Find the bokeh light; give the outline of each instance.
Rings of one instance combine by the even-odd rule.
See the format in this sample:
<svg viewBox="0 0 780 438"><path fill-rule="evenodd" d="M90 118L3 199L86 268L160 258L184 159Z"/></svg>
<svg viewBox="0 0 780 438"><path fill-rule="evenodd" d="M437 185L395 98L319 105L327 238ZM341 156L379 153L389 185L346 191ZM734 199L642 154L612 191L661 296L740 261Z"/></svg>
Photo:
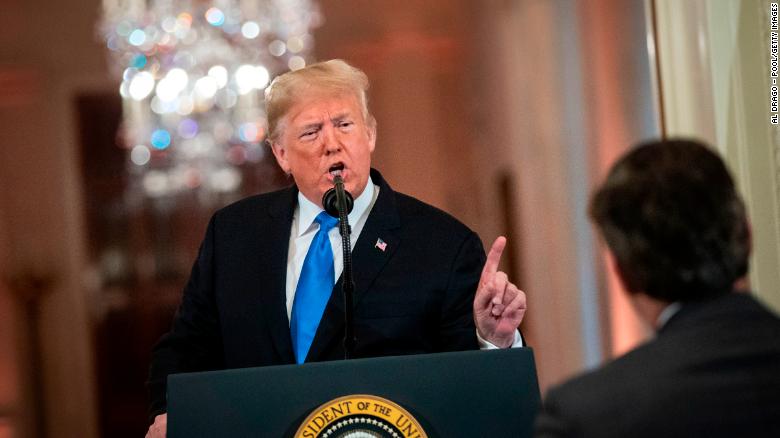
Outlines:
<svg viewBox="0 0 780 438"><path fill-rule="evenodd" d="M143 30L139 29L135 29L129 34L128 38L128 42L135 46L141 46L146 40L146 35Z"/></svg>
<svg viewBox="0 0 780 438"><path fill-rule="evenodd" d="M214 97L218 89L218 84L216 79L211 76L204 76L197 80L195 84L194 91L197 97L204 99L210 99Z"/></svg>
<svg viewBox="0 0 780 438"><path fill-rule="evenodd" d="M150 161L151 153L149 149L146 145L135 145L131 150L131 161L138 166L142 166L146 164Z"/></svg>
<svg viewBox="0 0 780 438"><path fill-rule="evenodd" d="M185 12L181 13L177 16L177 27L180 29L188 29L191 27L193 19L191 14Z"/></svg>
<svg viewBox="0 0 780 438"><path fill-rule="evenodd" d="M133 76L137 74L139 70L138 69L133 67L129 67L129 68L124 69L122 77L123 77L123 80L127 81L131 80Z"/></svg>
<svg viewBox="0 0 780 438"><path fill-rule="evenodd" d="M177 131L180 136L186 139L192 139L197 135L199 127L197 122L190 118L185 118L179 123Z"/></svg>
<svg viewBox="0 0 780 438"><path fill-rule="evenodd" d="M235 77L238 88L240 94L245 94L255 89L260 89L264 88L268 85L270 78L268 70L262 66L254 66L246 64L239 67L236 72Z"/></svg>
<svg viewBox="0 0 780 438"><path fill-rule="evenodd" d="M284 42L280 40L274 40L269 44L268 49L271 54L278 57L283 55L286 51L286 46Z"/></svg>
<svg viewBox="0 0 780 438"><path fill-rule="evenodd" d="M305 46L303 38L295 36L297 37L292 37L287 40L287 49L292 53L298 53L303 50Z"/></svg>
<svg viewBox="0 0 780 438"><path fill-rule="evenodd" d="M306 66L306 64L305 59L300 56L293 56L289 59L288 64L290 70L297 70L302 68Z"/></svg>
<svg viewBox="0 0 780 438"><path fill-rule="evenodd" d="M134 68L141 69L145 67L147 63L147 57L142 54L138 54L132 58L129 66Z"/></svg>
<svg viewBox="0 0 780 438"><path fill-rule="evenodd" d="M248 21L242 25L241 30L243 36L248 39L254 39L258 37L260 32L260 28L257 22L252 21Z"/></svg>
<svg viewBox="0 0 780 438"><path fill-rule="evenodd" d="M206 20L213 26L222 26L225 22L225 16L223 12L219 8L213 7L207 10L205 14Z"/></svg>
<svg viewBox="0 0 780 438"><path fill-rule="evenodd" d="M156 129L152 134L150 138L150 142L152 146L156 149L161 150L165 149L170 146L171 142L171 138L170 134L167 130L163 129Z"/></svg>
<svg viewBox="0 0 780 438"><path fill-rule="evenodd" d="M242 141L247 142L251 142L256 141L258 136L258 131L256 123L243 123L239 128L239 137Z"/></svg>
<svg viewBox="0 0 780 438"><path fill-rule="evenodd" d="M117 37L116 36L112 36L107 39L106 44L107 48L112 51L118 51L120 46L119 47L119 42Z"/></svg>
<svg viewBox="0 0 780 438"><path fill-rule="evenodd" d="M170 70L164 78L158 82L156 92L157 96L164 101L174 101L181 91L185 89L188 83L188 75L182 68L175 68Z"/></svg>
<svg viewBox="0 0 780 438"><path fill-rule="evenodd" d="M216 65L209 68L208 75L214 78L217 82L217 86L220 88L224 88L227 84L229 75L227 70L224 66L220 65Z"/></svg>
<svg viewBox="0 0 780 438"><path fill-rule="evenodd" d="M154 89L155 83L153 76L149 73L144 71L137 74L132 78L128 90L131 97L138 101L145 99Z"/></svg>
<svg viewBox="0 0 780 438"><path fill-rule="evenodd" d="M166 32L168 33L172 33L176 31L177 26L177 22L176 18L171 16L167 16L162 20L161 25L162 29Z"/></svg>

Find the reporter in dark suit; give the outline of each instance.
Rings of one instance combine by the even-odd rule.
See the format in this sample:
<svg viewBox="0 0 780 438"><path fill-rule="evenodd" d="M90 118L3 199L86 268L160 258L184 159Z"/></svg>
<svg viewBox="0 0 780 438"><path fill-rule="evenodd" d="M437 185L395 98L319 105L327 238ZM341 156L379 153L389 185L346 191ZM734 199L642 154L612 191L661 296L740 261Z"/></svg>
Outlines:
<svg viewBox="0 0 780 438"><path fill-rule="evenodd" d="M585 374L549 391L536 424L537 437L780 437L780 320L738 286L747 272L751 240L744 205L722 160L705 146L689 140L652 142L636 148L616 163L591 202L591 215L610 250L610 261L641 318L656 330L655 338L594 372Z"/></svg>
<svg viewBox="0 0 780 438"><path fill-rule="evenodd" d="M344 314L340 275L342 267L340 236L320 206L323 194L333 186L334 174L341 173L347 190L356 198L350 218L354 248L356 358L522 345L517 328L525 313L525 294L496 269L506 240L498 237L486 259L479 237L451 216L408 196L395 192L370 164L376 140L376 122L367 109L365 73L339 60L316 64L278 77L266 92L270 144L280 167L294 179L295 186L281 191L251 197L222 209L212 217L171 330L154 349L149 382L154 420L147 436L165 436L165 391L167 374L190 371L313 362L343 358ZM326 285L316 288L323 305L315 317L300 317L303 298L312 288L301 291L315 276L309 274L310 251L316 247L328 253L319 262L327 262Z"/></svg>

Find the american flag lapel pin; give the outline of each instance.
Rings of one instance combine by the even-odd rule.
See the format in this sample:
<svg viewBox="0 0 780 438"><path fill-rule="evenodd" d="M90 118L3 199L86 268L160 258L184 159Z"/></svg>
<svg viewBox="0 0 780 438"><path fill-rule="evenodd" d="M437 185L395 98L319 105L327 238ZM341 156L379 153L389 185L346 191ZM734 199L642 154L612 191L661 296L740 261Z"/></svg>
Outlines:
<svg viewBox="0 0 780 438"><path fill-rule="evenodd" d="M380 238L378 238L375 244L375 248L377 248L383 252L385 251L387 247L387 243L385 242Z"/></svg>

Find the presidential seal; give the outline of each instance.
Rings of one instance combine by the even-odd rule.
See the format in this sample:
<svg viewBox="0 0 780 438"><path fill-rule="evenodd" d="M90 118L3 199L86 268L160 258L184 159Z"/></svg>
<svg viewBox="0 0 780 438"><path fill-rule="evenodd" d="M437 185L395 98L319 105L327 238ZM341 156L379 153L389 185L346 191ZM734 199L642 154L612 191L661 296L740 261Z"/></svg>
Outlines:
<svg viewBox="0 0 780 438"><path fill-rule="evenodd" d="M360 394L339 397L324 404L313 411L304 421L295 434L295 438L427 438L426 434L415 418L403 408L393 402L377 396Z"/></svg>

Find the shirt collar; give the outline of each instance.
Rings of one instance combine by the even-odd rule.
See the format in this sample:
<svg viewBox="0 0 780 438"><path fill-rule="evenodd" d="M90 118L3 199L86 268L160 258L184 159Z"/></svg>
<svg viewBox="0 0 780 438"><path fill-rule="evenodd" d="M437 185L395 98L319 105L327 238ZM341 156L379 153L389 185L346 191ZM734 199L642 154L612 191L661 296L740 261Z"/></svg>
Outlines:
<svg viewBox="0 0 780 438"><path fill-rule="evenodd" d="M316 217L323 209L309 200L299 191L297 196L299 213L297 216L297 237L301 236L310 229ZM375 187L370 175L369 176L366 187L358 198L354 200L353 208L352 212L348 215L348 220L350 224L355 224L358 220L370 206L373 198Z"/></svg>
<svg viewBox="0 0 780 438"><path fill-rule="evenodd" d="M665 307L658 317L656 323L656 330L659 330L664 327L669 320L680 310L682 306L682 302L673 302Z"/></svg>

